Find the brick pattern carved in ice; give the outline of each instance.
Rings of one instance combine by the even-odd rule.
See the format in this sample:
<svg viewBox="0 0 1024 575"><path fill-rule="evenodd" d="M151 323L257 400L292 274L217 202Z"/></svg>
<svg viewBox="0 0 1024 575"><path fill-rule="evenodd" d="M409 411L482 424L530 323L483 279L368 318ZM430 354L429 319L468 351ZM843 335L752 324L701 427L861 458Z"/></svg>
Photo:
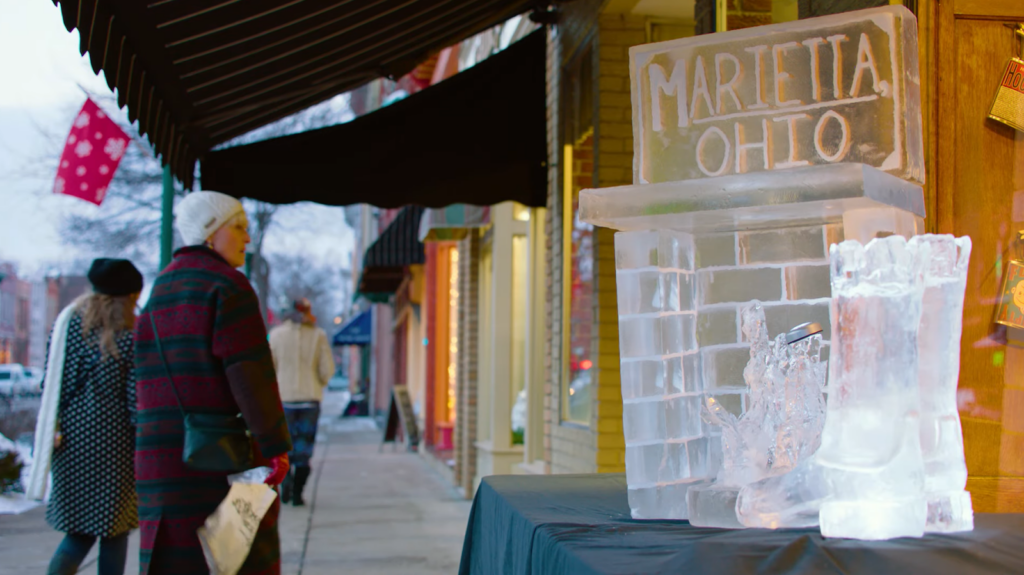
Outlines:
<svg viewBox="0 0 1024 575"><path fill-rule="evenodd" d="M616 234L615 243L618 299L623 417L629 502L634 518L686 518L685 492L691 482L713 475L716 470L714 440L699 418L703 389L696 335L696 294L694 240L691 234L667 232L633 232Z"/></svg>

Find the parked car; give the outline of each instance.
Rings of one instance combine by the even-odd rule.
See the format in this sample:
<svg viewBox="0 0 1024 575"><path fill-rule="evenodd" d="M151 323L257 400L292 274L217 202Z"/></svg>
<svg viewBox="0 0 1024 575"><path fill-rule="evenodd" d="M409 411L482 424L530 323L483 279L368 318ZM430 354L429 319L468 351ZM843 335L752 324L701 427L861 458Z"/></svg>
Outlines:
<svg viewBox="0 0 1024 575"><path fill-rule="evenodd" d="M24 368L24 376L22 380L21 386L15 386L15 392L21 395L32 396L42 395L43 371L38 368Z"/></svg>
<svg viewBox="0 0 1024 575"><path fill-rule="evenodd" d="M21 390L23 386L24 372L24 367L19 364L2 364L0 367L0 394L12 397Z"/></svg>

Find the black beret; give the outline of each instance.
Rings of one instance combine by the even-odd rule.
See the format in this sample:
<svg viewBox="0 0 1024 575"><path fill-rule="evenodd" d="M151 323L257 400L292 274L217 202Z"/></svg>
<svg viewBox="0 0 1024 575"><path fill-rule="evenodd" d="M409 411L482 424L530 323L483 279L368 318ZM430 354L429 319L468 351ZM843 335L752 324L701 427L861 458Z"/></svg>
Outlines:
<svg viewBox="0 0 1024 575"><path fill-rule="evenodd" d="M129 260L100 258L93 261L88 274L88 278L97 293L112 296L123 296L135 293L141 292L143 285L143 276Z"/></svg>

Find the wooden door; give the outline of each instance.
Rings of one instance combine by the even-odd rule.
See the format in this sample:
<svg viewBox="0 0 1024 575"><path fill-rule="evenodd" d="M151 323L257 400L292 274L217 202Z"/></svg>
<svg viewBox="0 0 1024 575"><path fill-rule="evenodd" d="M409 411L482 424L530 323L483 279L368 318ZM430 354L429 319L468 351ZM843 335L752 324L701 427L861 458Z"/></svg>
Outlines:
<svg viewBox="0 0 1024 575"><path fill-rule="evenodd" d="M975 512L1024 512L1024 330L999 329L992 319L1007 263L1014 255L1013 243L1019 229L1024 231L1024 134L987 118L989 108L1008 58L1020 48L1007 24L1024 20L1024 0L935 0L921 3L922 57L928 149L928 230L972 237L973 247L965 303L958 402L962 420L969 476L968 488L972 493Z"/></svg>

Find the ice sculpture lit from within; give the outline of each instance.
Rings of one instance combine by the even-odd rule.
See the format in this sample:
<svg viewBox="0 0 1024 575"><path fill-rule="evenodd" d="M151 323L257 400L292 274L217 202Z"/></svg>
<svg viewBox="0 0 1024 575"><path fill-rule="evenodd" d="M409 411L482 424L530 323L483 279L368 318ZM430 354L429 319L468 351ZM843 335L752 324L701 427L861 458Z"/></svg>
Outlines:
<svg viewBox="0 0 1024 575"><path fill-rule="evenodd" d="M926 531L956 531L974 528L969 495L964 490L967 477L955 397L964 289L971 244L969 238L927 235L906 240L898 235L871 241L866 247L852 240L831 247L832 333L826 419L819 451L789 472L752 483L741 490L735 507L741 524L751 527L808 527L819 522L824 536L877 540L903 536L920 537Z"/></svg>
<svg viewBox="0 0 1024 575"><path fill-rule="evenodd" d="M956 398L959 370L962 321L967 271L972 245L969 237L954 239L950 236L925 235L913 238L912 242L924 243L930 247L931 254L924 272L924 290L921 321L918 333L919 367L919 384L921 396L921 439L928 510L926 532L968 531L973 529L973 514L970 495L965 489L967 474L962 433Z"/></svg>
<svg viewBox="0 0 1024 575"><path fill-rule="evenodd" d="M743 375L749 389L747 410L738 418L730 413L712 397L705 398L705 417L710 425L720 426L722 433L722 466L714 482L691 487L687 495L688 514L692 525L712 527L740 527L736 515L736 498L741 487L769 476L787 472L816 451L819 445L824 418L824 400L825 366L820 360L821 344L820 325L812 334L789 338L790 334L779 334L773 342L769 340L764 311L758 301L742 309L742 329L745 340L751 342L750 358Z"/></svg>

